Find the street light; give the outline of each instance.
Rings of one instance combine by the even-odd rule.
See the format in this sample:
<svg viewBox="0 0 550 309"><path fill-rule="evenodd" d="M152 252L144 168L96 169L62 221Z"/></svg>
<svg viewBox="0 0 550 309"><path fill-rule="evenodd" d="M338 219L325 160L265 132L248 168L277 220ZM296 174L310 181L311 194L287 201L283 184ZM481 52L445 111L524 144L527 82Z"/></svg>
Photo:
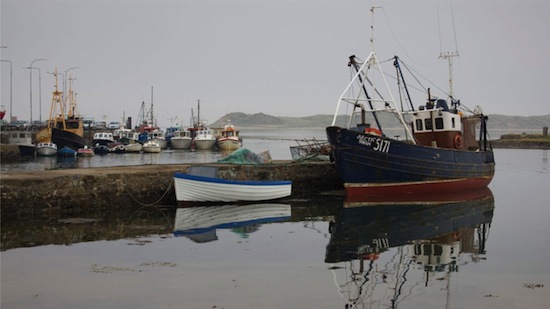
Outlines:
<svg viewBox="0 0 550 309"><path fill-rule="evenodd" d="M41 72L40 68L36 67L26 67L23 69L37 69L39 72L39 120L42 124L42 114L41 105L42 107L41 100Z"/></svg>
<svg viewBox="0 0 550 309"><path fill-rule="evenodd" d="M65 103L65 99L66 85L67 76L68 71L75 69L80 69L81 67L77 66L79 67L72 67L64 71L63 84L63 103Z"/></svg>
<svg viewBox="0 0 550 309"><path fill-rule="evenodd" d="M30 73L30 121L32 124L32 73L33 63L37 61L46 61L49 59L45 58L39 58L41 59L37 59L33 60L28 68Z"/></svg>
<svg viewBox="0 0 550 309"><path fill-rule="evenodd" d="M12 118L12 112L13 108L12 107L12 61L10 60L0 60L2 62L8 62L10 66L10 116L9 121L11 124Z"/></svg>

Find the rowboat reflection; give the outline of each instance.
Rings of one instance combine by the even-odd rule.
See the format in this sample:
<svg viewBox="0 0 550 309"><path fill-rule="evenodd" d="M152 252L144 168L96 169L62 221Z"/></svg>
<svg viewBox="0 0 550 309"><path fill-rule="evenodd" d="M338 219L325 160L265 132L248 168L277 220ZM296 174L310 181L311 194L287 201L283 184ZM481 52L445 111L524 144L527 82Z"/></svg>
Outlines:
<svg viewBox="0 0 550 309"><path fill-rule="evenodd" d="M452 273L458 272L460 266L465 264L469 256L470 262L477 262L484 259L486 241L494 210L494 199L490 190L486 188L461 200L460 196L448 197L442 200L429 196L417 201L396 201L382 202L350 200L346 199L329 226L331 237L326 249L325 262L331 264L330 269L334 274L339 293L345 302L345 308L360 308L368 306L397 308L404 300L419 295L429 294L430 287L445 282L446 286L434 288L436 294L443 290L449 291L448 286Z"/></svg>
<svg viewBox="0 0 550 309"><path fill-rule="evenodd" d="M203 206L179 208L176 211L174 229L173 235L178 236L184 236L198 243L213 241L217 239L216 229L230 229L245 238L251 233L257 230L261 224L289 220L291 216L291 206L287 204L269 203L261 203L259 204L233 205L209 206Z"/></svg>

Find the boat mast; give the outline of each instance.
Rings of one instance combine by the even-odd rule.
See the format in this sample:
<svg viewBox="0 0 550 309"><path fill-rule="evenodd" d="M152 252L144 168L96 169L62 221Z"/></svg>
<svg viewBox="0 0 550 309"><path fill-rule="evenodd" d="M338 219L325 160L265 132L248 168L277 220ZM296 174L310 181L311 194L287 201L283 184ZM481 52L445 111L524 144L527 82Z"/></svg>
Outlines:
<svg viewBox="0 0 550 309"><path fill-rule="evenodd" d="M456 111L457 107L461 104L459 100L455 100L453 90L453 74L452 59L455 57L459 57L459 55L456 34L456 29L454 19L454 14L452 10L452 5L451 8L451 13L455 42L455 52L448 52L450 51L442 52L441 41L441 29L439 34L440 40L440 47L441 51L440 52L439 59L446 59L448 62L449 80L449 91L448 96L452 105L453 105Z"/></svg>
<svg viewBox="0 0 550 309"><path fill-rule="evenodd" d="M72 89L72 81L75 79L71 77L69 77L69 94L66 98L66 100L69 100L69 108L67 113L67 117L72 119L73 118L76 116L76 102L75 95ZM65 107L67 106L67 102L66 101L64 105Z"/></svg>
<svg viewBox="0 0 550 309"><path fill-rule="evenodd" d="M48 123L48 129L51 135L51 127L57 127L58 121L63 123L63 129L66 129L65 118L65 108L62 101L62 96L63 92L59 91L57 74L57 67L52 75L53 74L55 78L55 90L52 94L52 101L50 109L50 115Z"/></svg>
<svg viewBox="0 0 550 309"><path fill-rule="evenodd" d="M151 86L151 102L150 115L151 117L150 122L152 126L155 126L154 122L153 105L153 86Z"/></svg>

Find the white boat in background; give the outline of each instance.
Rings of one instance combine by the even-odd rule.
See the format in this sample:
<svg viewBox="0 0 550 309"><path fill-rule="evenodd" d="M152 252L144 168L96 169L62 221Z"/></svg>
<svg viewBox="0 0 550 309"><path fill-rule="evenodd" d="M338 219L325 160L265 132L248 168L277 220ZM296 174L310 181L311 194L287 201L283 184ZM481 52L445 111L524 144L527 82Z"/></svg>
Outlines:
<svg viewBox="0 0 550 309"><path fill-rule="evenodd" d="M218 137L217 142L218 148L221 150L234 150L238 149L242 147L242 140L239 134L239 130L236 129L234 125L228 122L221 131L221 135Z"/></svg>
<svg viewBox="0 0 550 309"><path fill-rule="evenodd" d="M216 138L213 133L211 129L205 127L198 130L195 137L193 141L194 147L195 149L200 150L209 150L213 149L213 148L216 143Z"/></svg>
<svg viewBox="0 0 550 309"><path fill-rule="evenodd" d="M139 134L133 130L124 128L124 127L119 128L113 131L113 139L117 142L121 142L125 144L129 144L138 143L139 141Z"/></svg>
<svg viewBox="0 0 550 309"><path fill-rule="evenodd" d="M53 143L49 142L41 142L43 143L38 143L36 146L36 154L39 156L56 156L57 152L57 145Z"/></svg>
<svg viewBox="0 0 550 309"><path fill-rule="evenodd" d="M167 141L164 135L164 134L165 133L160 130L154 130L150 132L149 133L148 139L154 141L158 143L162 150L163 149L167 149L168 142Z"/></svg>
<svg viewBox="0 0 550 309"><path fill-rule="evenodd" d="M161 152L161 148L159 144L155 141L150 140L143 144L142 149L144 153L159 153Z"/></svg>
<svg viewBox="0 0 550 309"><path fill-rule="evenodd" d="M139 143L135 143L123 145L124 151L124 152L129 153L138 153L142 151L143 149L143 145Z"/></svg>
<svg viewBox="0 0 550 309"><path fill-rule="evenodd" d="M232 205L210 206L203 206L179 208L176 211L174 227L174 236L178 237L183 236L188 238L196 242L205 242L217 240L216 229L228 229L289 220L291 216L291 206L287 204L266 203L264 204Z"/></svg>
<svg viewBox="0 0 550 309"><path fill-rule="evenodd" d="M110 146L110 144L114 143L113 133L109 132L97 132L93 134L92 145L97 146L103 145L104 146Z"/></svg>
<svg viewBox="0 0 550 309"><path fill-rule="evenodd" d="M251 181L240 181L217 178L217 168L212 166L194 166L189 169L189 173L184 173L178 172L174 173L174 183L177 202L227 202L250 201L265 201L283 198L291 195L292 187L292 182L287 180Z"/></svg>
<svg viewBox="0 0 550 309"><path fill-rule="evenodd" d="M178 130L173 132L173 135L170 140L173 149L190 149L192 144L192 138L190 132L191 131L186 131L182 129L183 130Z"/></svg>

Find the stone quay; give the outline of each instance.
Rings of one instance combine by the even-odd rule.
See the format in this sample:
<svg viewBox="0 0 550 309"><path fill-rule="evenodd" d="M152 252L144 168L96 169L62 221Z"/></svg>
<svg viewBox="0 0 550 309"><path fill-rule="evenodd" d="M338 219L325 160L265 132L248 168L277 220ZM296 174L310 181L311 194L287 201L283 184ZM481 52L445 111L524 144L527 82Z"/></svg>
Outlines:
<svg viewBox="0 0 550 309"><path fill-rule="evenodd" d="M0 201L2 216L7 215L17 216L38 214L69 213L90 210L122 209L145 205L176 205L173 177L174 172L186 172L191 165L217 166L220 178L232 180L289 180L293 181L291 199L302 199L317 195L322 191L344 190L341 181L333 164L325 161L314 162L274 161L270 164L254 165L226 164L212 163L168 165L144 165L36 171L12 172L2 173L0 185L1 197Z"/></svg>

